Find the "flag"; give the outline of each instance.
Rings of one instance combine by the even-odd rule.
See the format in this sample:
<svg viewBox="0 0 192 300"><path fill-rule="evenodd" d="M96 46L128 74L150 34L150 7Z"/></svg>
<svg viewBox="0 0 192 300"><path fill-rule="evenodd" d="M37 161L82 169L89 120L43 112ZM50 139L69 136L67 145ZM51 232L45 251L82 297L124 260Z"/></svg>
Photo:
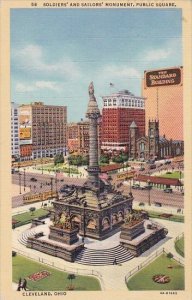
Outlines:
<svg viewBox="0 0 192 300"><path fill-rule="evenodd" d="M114 87L114 84L112 83L110 83L110 87Z"/></svg>

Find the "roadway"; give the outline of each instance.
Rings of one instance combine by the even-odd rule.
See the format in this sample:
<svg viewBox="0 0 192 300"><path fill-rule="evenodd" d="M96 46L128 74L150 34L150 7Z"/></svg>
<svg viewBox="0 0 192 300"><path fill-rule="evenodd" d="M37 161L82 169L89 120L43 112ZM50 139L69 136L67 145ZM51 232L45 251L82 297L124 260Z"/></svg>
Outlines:
<svg viewBox="0 0 192 300"><path fill-rule="evenodd" d="M53 188L52 186L53 191L58 191L65 184L73 184L79 186L83 185L86 179L85 178L81 179L79 178L65 177L62 179L57 179L57 183L55 176L47 175L49 174L29 173L25 172L25 186L30 188L32 194L48 191L51 191L51 178L53 178L52 183L53 181ZM162 206L170 206L178 208L184 208L184 197L180 191L173 191L173 193L165 193L164 191L154 188L153 187L150 191L146 190L139 190L133 189L131 190L133 194L135 201L139 202L148 203L150 202L151 204L157 202L162 204ZM19 194L20 190L19 181L19 174L17 173L12 175L12 183L18 185L18 195L12 198L12 207L17 207L23 205L23 194L22 195ZM124 194L128 194L130 190L130 185L123 185L119 188ZM20 171L21 175L21 189L23 193L24 187L24 173ZM30 181L33 177L37 179L37 181ZM29 192L25 194L26 196Z"/></svg>
<svg viewBox="0 0 192 300"><path fill-rule="evenodd" d="M57 182L55 176L52 176L47 174L29 173L25 172L25 187L29 187L32 194L36 194L47 191L51 191L51 178L53 178L52 183L52 188L53 192L55 191L59 191L60 188L65 184L81 186L82 186L85 181L85 179L80 179L68 177L64 177L63 179L57 179ZM30 192L23 194L24 190L24 172L20 172L21 184L21 189L20 186L20 182L19 175L18 173L12 174L12 184L18 185L18 195L13 197L12 198L12 207L14 208L23 205L23 195L25 195L30 194ZM31 181L31 178L35 178L38 180L36 181ZM20 193L20 188L22 192L22 196Z"/></svg>

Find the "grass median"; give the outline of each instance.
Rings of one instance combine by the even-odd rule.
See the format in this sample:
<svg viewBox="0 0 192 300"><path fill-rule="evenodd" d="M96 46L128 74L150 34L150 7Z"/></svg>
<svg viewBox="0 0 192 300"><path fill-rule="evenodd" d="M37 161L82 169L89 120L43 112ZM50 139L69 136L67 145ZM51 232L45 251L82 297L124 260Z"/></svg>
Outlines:
<svg viewBox="0 0 192 300"><path fill-rule="evenodd" d="M32 291L34 290L39 291L66 291L71 284L70 280L68 278L69 273L57 270L46 265L31 260L19 255L15 255L17 256L12 257L13 273L12 271L13 276L12 281L18 284L19 278L25 278L27 281L27 288ZM95 291L102 290L98 279L91 276L86 276L76 275L74 280L72 284L75 291ZM30 280L28 277L36 274L44 271L48 272L49 276L38 280Z"/></svg>

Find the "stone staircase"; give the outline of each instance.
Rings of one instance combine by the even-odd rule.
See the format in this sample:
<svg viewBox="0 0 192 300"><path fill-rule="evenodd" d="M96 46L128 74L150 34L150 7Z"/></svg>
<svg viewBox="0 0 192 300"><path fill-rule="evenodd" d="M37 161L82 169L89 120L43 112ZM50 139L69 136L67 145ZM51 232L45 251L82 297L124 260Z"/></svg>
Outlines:
<svg viewBox="0 0 192 300"><path fill-rule="evenodd" d="M27 241L28 237L30 237L34 236L37 232L34 230L30 230L32 229L28 230L27 230L23 232L19 235L18 240L21 244L26 246L27 245Z"/></svg>
<svg viewBox="0 0 192 300"><path fill-rule="evenodd" d="M127 261L133 258L134 256L128 251L124 248L122 246L118 245L118 246L108 249L104 249L100 250L85 248L77 255L75 262L80 264L87 265L99 265L97 266L111 265L113 264L115 259L116 259L117 264L119 264Z"/></svg>

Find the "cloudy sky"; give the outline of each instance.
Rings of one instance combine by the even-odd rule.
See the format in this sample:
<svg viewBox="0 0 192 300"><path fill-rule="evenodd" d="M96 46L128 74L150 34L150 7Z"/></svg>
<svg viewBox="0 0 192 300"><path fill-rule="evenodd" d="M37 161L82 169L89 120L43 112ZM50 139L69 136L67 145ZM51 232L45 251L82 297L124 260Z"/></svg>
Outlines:
<svg viewBox="0 0 192 300"><path fill-rule="evenodd" d="M96 96L100 107L102 107L102 101L101 96L123 89L128 89L137 96L141 96L141 80L143 76L144 70L182 65L182 52L181 43L182 35L181 18L181 9L76 9L11 9L11 100L17 103L29 103L33 101L42 101L46 104L68 105L68 121L77 121L84 118L88 99L88 87L90 80L94 82ZM114 87L110 87L110 83L114 83Z"/></svg>

